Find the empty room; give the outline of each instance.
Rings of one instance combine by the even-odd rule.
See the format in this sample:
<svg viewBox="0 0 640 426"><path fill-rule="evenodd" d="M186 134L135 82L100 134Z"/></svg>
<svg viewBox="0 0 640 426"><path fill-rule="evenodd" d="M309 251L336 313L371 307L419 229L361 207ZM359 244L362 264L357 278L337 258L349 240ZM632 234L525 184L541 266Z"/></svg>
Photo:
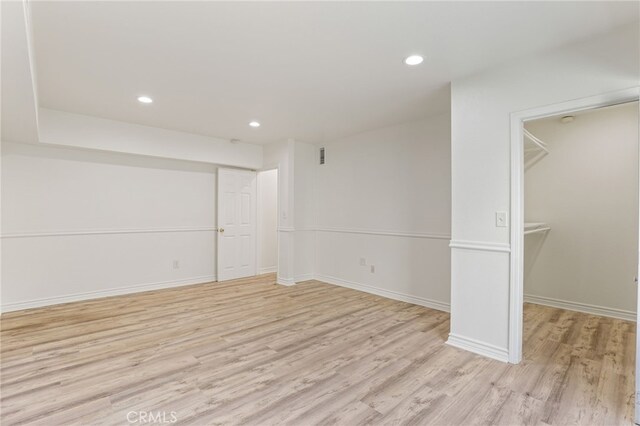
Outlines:
<svg viewBox="0 0 640 426"><path fill-rule="evenodd" d="M0 424L5 425L457 425L632 425L640 421L637 338L640 201L640 3L636 1L512 2L456 1L447 2L93 1L1 0L0 313Z"/></svg>

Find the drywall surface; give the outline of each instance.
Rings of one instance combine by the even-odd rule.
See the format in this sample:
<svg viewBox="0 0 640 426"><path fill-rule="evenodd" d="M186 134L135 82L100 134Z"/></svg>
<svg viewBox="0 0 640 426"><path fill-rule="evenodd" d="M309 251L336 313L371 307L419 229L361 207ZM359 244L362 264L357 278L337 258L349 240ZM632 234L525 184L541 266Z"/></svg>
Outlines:
<svg viewBox="0 0 640 426"><path fill-rule="evenodd" d="M525 296L547 299L568 304L591 306L609 310L612 315L621 310L631 314L636 312L636 285L633 280L637 272L638 246L638 102L600 109L577 115L572 123L562 123L558 117L533 121L525 125L528 130L548 144L550 153L525 172L525 221L550 223L551 232L530 234L525 239Z"/></svg>
<svg viewBox="0 0 640 426"><path fill-rule="evenodd" d="M215 280L215 167L210 165L39 145L32 145L2 142L2 295L3 311L149 289Z"/></svg>
<svg viewBox="0 0 640 426"><path fill-rule="evenodd" d="M264 146L264 159L263 164L265 169L278 168L278 252L277 283L284 285L294 285L294 234L295 230L294 225L294 167L295 141L291 139L284 141L276 142Z"/></svg>
<svg viewBox="0 0 640 426"><path fill-rule="evenodd" d="M325 144L326 164L317 166L316 192L317 196L316 277L322 280L448 310L450 295L450 269L448 244L450 236L450 118L447 113L422 120L371 131Z"/></svg>
<svg viewBox="0 0 640 426"><path fill-rule="evenodd" d="M257 192L258 198L257 202L258 238L258 273L269 273L277 271L277 239L278 193L277 189L278 183L278 169L269 170L258 172L257 177Z"/></svg>
<svg viewBox="0 0 640 426"><path fill-rule="evenodd" d="M638 85L638 26L634 25L604 36L533 57L452 82L452 268L451 333L474 344L477 352L488 354L502 351L504 360L508 350L509 304L509 269L510 265L509 228L495 227L495 212L510 210L510 113L624 89Z"/></svg>
<svg viewBox="0 0 640 426"><path fill-rule="evenodd" d="M277 282L284 285L291 285L314 277L315 245L315 189L317 149L314 145L289 139L289 140L264 145L264 159L263 163L265 169L278 168L278 277Z"/></svg>
<svg viewBox="0 0 640 426"><path fill-rule="evenodd" d="M296 141L295 146L294 171L294 191L295 227L294 240L295 248L294 271L294 281L299 282L313 278L315 270L315 261L316 251L315 242L316 234L315 230L316 224L316 182L318 162L318 147L307 143Z"/></svg>

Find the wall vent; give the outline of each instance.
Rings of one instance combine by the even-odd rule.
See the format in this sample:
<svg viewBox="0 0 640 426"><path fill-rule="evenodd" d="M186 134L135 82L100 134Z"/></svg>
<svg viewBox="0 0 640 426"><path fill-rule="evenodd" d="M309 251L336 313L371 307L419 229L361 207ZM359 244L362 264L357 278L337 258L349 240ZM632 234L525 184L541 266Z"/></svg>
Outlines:
<svg viewBox="0 0 640 426"><path fill-rule="evenodd" d="M321 165L325 164L325 148L323 147L321 148L320 149L319 164Z"/></svg>

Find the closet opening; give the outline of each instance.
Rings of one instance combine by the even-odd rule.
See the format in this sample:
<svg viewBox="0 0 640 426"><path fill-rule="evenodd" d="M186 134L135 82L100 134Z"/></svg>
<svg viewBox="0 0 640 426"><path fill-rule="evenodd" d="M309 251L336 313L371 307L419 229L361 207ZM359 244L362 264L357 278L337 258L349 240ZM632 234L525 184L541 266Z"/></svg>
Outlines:
<svg viewBox="0 0 640 426"><path fill-rule="evenodd" d="M630 321L635 321L636 291L634 280L638 266L638 102L632 102L529 121L524 125L524 312L523 356L535 356L537 334L559 333L559 339L570 345L579 339L586 321L590 328L609 330L612 326L620 329L615 333L633 332ZM596 337L606 339L606 334Z"/></svg>
<svg viewBox="0 0 640 426"><path fill-rule="evenodd" d="M261 170L257 174L257 214L256 255L257 275L277 273L278 256L278 170L278 169Z"/></svg>
<svg viewBox="0 0 640 426"><path fill-rule="evenodd" d="M559 368L578 374L595 374L594 379L611 384L612 400L621 399L627 401L640 393L633 376L638 368L636 356L638 297L637 280L639 263L640 175L638 87L627 90L511 114L511 263L509 329L509 362L516 363L523 361L535 367L554 359ZM572 356L585 356L594 364L570 367ZM636 405L636 420L640 411Z"/></svg>

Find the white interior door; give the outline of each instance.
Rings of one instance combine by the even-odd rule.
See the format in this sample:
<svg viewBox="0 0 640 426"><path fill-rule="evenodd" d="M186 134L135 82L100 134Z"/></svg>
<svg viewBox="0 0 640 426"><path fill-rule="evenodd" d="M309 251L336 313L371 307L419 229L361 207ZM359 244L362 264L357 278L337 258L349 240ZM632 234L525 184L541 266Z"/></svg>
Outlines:
<svg viewBox="0 0 640 426"><path fill-rule="evenodd" d="M256 275L256 172L243 170L229 169L218 169L218 188L217 215L218 219L217 248L217 280L222 281Z"/></svg>

